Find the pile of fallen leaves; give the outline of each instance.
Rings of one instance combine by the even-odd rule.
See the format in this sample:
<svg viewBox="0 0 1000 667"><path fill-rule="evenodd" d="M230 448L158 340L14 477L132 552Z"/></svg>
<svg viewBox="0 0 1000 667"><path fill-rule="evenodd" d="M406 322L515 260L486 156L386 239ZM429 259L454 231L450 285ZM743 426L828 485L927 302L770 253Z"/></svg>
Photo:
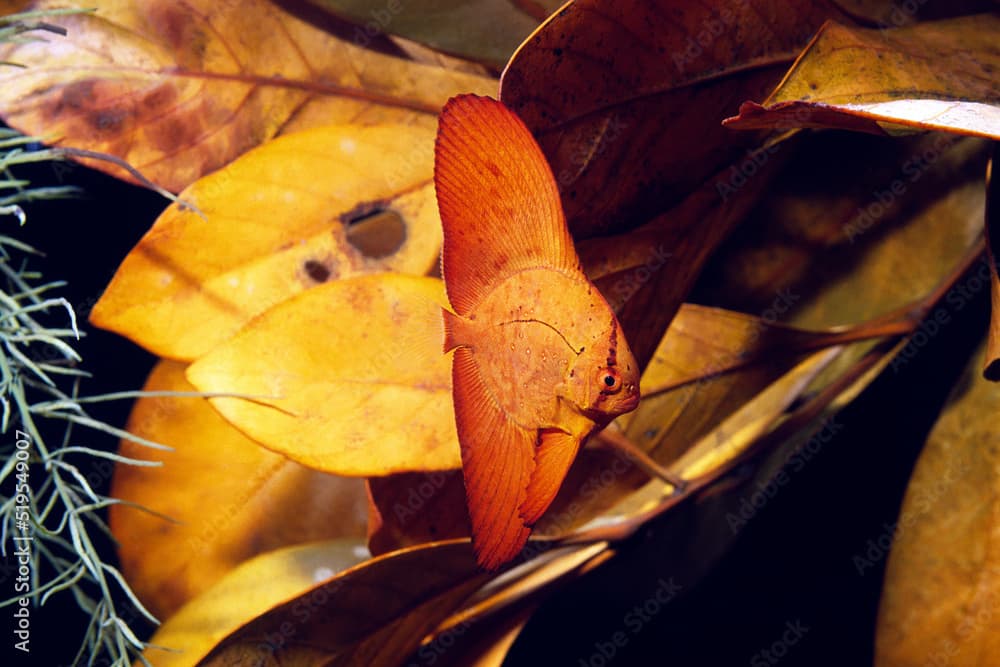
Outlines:
<svg viewBox="0 0 1000 667"><path fill-rule="evenodd" d="M555 587L613 558L620 540L709 490L721 498L702 522L737 522L746 490L795 471L788 465L873 378L908 364L976 293L992 289L994 321L925 447L913 476L887 572L877 629L878 664L923 664L933 637L956 636L954 655L988 654L997 634L1000 576L984 555L996 546L1000 392L1000 286L988 238L1000 235L996 182L989 180L990 139L1000 138L1000 18L987 2L964 2L933 16L886 2L577 0L566 5L482 0L445 12L434 3L213 1L68 3L97 11L59 18L69 34L4 46L0 58L26 67L0 70L0 112L7 124L55 143L117 156L178 197L125 258L91 317L163 358L145 383L151 394L135 403L128 430L174 448L169 454L123 442L123 455L164 462L161 467L118 466L112 494L142 507L115 505L110 516L125 576L162 624L145 656L152 664L403 664L422 651L447 664L498 665L539 601ZM499 574L478 569L471 547L452 402L450 357L441 353L439 259L442 237L433 184L434 133L444 101L465 91L499 98L527 123L550 163L583 267L615 310L642 370L642 404L607 427L689 481L682 494L609 449L585 447L521 557ZM706 568L733 543L739 530L722 530L699 557ZM58 4L5 0L0 15ZM130 181L135 175L101 159L86 163ZM718 482L747 462L754 464L741 485ZM684 304L698 280L707 305ZM743 242L715 252L738 226ZM923 605L942 598L933 615Z"/></svg>

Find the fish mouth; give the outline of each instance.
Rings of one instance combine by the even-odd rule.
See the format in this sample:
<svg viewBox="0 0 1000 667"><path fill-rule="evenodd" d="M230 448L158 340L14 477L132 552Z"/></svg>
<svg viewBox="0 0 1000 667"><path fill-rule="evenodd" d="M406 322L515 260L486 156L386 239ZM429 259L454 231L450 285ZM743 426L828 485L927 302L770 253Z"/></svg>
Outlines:
<svg viewBox="0 0 1000 667"><path fill-rule="evenodd" d="M641 397L639 393L635 392L627 398L621 403L622 412L625 413L630 412L636 409L640 403Z"/></svg>

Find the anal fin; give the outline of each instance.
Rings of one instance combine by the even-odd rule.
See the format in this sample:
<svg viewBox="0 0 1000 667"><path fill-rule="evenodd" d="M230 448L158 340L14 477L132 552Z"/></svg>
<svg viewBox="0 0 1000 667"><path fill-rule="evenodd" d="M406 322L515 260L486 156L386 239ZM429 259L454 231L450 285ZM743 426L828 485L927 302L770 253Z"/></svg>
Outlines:
<svg viewBox="0 0 1000 667"><path fill-rule="evenodd" d="M553 501L566 476L570 466L575 459L581 443L579 438L559 430L547 429L541 432L538 447L535 454L535 465L527 489L526 497L519 509L520 516L528 526L534 525Z"/></svg>

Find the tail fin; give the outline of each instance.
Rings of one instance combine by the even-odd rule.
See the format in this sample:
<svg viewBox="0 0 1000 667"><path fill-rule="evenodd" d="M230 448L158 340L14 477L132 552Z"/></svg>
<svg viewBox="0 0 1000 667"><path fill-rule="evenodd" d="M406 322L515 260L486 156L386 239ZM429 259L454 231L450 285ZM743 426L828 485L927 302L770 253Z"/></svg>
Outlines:
<svg viewBox="0 0 1000 667"><path fill-rule="evenodd" d="M444 339L443 351L448 352L455 348L464 344L461 340L460 332L464 327L461 317L446 309L442 309L443 322L444 328ZM458 331L459 335L455 335Z"/></svg>

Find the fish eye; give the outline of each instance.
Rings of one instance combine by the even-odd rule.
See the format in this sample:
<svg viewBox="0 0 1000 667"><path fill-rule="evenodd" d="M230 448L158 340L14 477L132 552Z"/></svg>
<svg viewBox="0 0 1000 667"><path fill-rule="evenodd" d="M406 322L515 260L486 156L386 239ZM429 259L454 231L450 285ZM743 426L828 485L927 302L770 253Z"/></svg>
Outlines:
<svg viewBox="0 0 1000 667"><path fill-rule="evenodd" d="M622 389L622 379L618 372L612 368L604 368L599 370L599 380L602 386L601 393L610 394L616 393Z"/></svg>

